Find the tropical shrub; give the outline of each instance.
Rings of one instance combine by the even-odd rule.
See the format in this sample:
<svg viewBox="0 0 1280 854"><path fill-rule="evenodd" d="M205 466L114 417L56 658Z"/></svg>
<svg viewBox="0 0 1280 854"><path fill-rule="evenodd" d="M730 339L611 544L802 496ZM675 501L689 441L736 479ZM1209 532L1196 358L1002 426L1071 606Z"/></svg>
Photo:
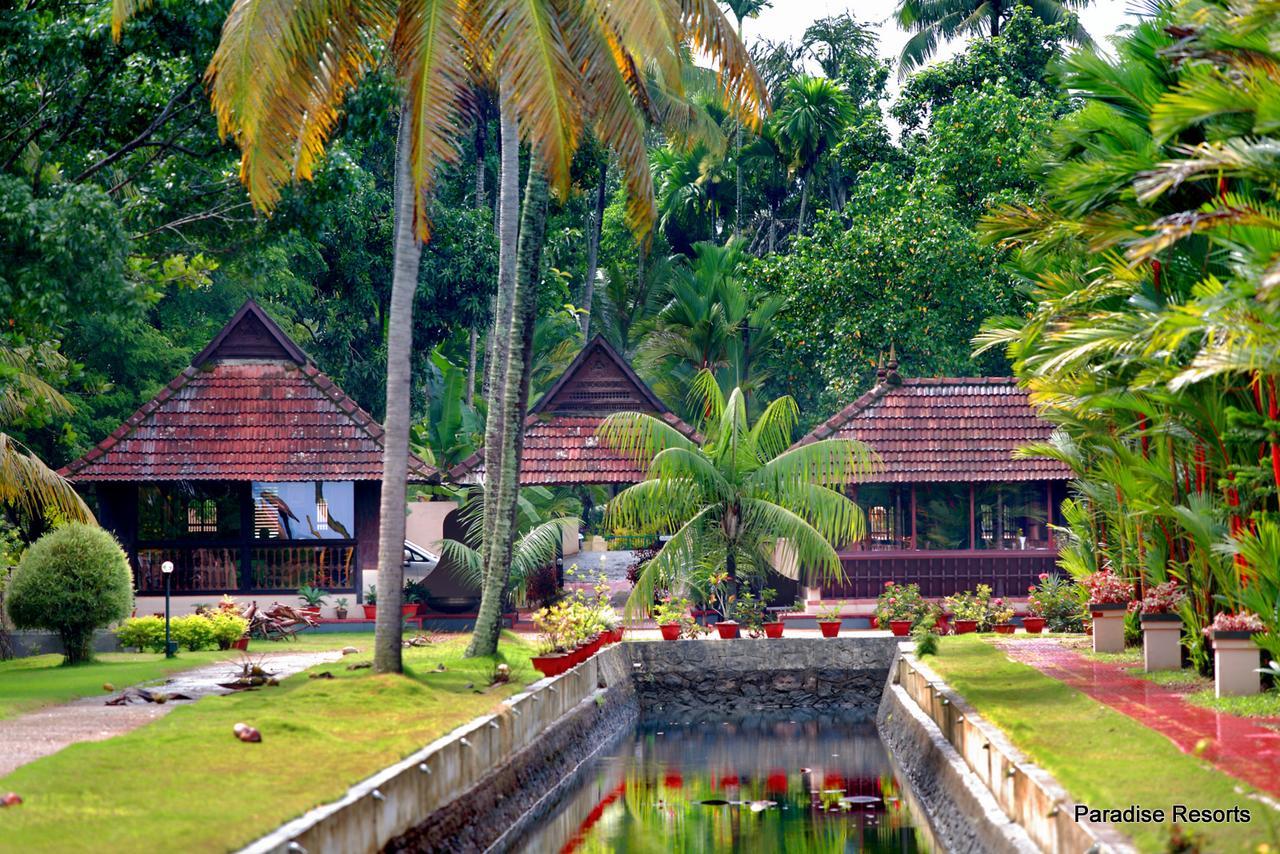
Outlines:
<svg viewBox="0 0 1280 854"><path fill-rule="evenodd" d="M776 622L776 616L772 616L768 610L768 605L776 596L776 591L771 588L763 588L758 595L754 595L750 590L743 590L738 597L734 611L735 618L749 635L753 637L759 636L763 632L764 622Z"/></svg>
<svg viewBox="0 0 1280 854"><path fill-rule="evenodd" d="M875 615L879 624L883 626L892 621L910 621L913 625L924 621L930 609L920 593L918 584L898 585L889 580L877 600Z"/></svg>
<svg viewBox="0 0 1280 854"><path fill-rule="evenodd" d="M1085 590L1080 585L1057 574L1042 573L1039 577L1039 584L1029 588L1028 609L1031 614L1043 618L1050 632L1083 632L1087 615Z"/></svg>
<svg viewBox="0 0 1280 854"><path fill-rule="evenodd" d="M1131 605L1131 609L1137 609L1143 615L1168 614L1177 612L1187 597L1178 582L1170 580L1148 588L1144 597Z"/></svg>
<svg viewBox="0 0 1280 854"><path fill-rule="evenodd" d="M689 612L691 606L688 599L679 597L666 596L653 608L653 617L658 625L666 625L678 623L682 624L687 620L691 620Z"/></svg>
<svg viewBox="0 0 1280 854"><path fill-rule="evenodd" d="M649 536L670 535L658 553L644 565L626 605L628 619L651 608L656 590L678 591L688 586L692 573L710 570L727 573L726 585L732 593L742 575L761 584L771 569L796 580L801 574L828 582L844 578L836 548L861 537L864 527L860 509L841 491L847 483L874 470L876 457L866 446L850 440L830 439L792 446L799 415L794 399L784 396L768 404L752 425L744 393L736 387L726 399L709 370L697 375L693 393L704 416L701 445L660 418L637 412L613 413L598 429L604 443L646 467L646 480L622 491L607 504L604 523L610 530L626 530Z"/></svg>
<svg viewBox="0 0 1280 854"><path fill-rule="evenodd" d="M978 585L975 591L966 591L944 598L944 607L956 620L975 621L977 630L981 632L991 631L996 622L993 618L992 607L992 590L990 585Z"/></svg>
<svg viewBox="0 0 1280 854"><path fill-rule="evenodd" d="M211 625L214 642L219 649L228 649L248 631L248 621L237 614L226 611L217 611L203 616Z"/></svg>
<svg viewBox="0 0 1280 854"><path fill-rule="evenodd" d="M915 653L917 657L924 657L937 654L940 641L940 637L933 624L926 621L916 625L912 634L915 645Z"/></svg>
<svg viewBox="0 0 1280 854"><path fill-rule="evenodd" d="M1001 597L997 597L990 600L989 613L989 618L993 626L998 625L1007 624L1011 622L1014 615L1014 608Z"/></svg>
<svg viewBox="0 0 1280 854"><path fill-rule="evenodd" d="M1104 604L1127 604L1133 599L1133 583L1120 578L1109 567L1086 576L1081 582L1087 591L1089 604L1093 605Z"/></svg>
<svg viewBox="0 0 1280 854"><path fill-rule="evenodd" d="M197 614L193 614L171 619L171 637L181 647L191 651L196 651L212 648L217 645L216 634L213 622L207 617Z"/></svg>
<svg viewBox="0 0 1280 854"><path fill-rule="evenodd" d="M43 536L29 547L8 582L5 601L10 620L18 629L46 629L59 634L64 650L64 664L75 664L92 659L92 639L94 630L127 617L133 608L133 583L127 557L113 537L101 528L81 523L69 523Z"/></svg>
<svg viewBox="0 0 1280 854"><path fill-rule="evenodd" d="M164 619L153 615L149 616L129 618L113 631L122 646L126 648L135 648L140 651L162 652L164 648Z"/></svg>
<svg viewBox="0 0 1280 854"><path fill-rule="evenodd" d="M1215 617L1211 625L1205 628L1203 632L1206 637L1211 637L1216 632L1248 632L1257 634L1265 631L1265 627L1257 615L1247 612L1234 613L1220 612Z"/></svg>

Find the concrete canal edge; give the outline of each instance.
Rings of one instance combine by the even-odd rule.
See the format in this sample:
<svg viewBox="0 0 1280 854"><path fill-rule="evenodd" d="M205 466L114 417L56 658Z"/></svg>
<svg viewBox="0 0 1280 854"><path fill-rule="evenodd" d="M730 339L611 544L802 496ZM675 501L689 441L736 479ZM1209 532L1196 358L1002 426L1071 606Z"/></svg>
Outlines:
<svg viewBox="0 0 1280 854"><path fill-rule="evenodd" d="M505 701L497 712L474 720L352 787L342 799L316 808L250 844L244 852L350 852L507 849L563 798L586 763L634 723L641 707L688 716L700 712L748 715L771 709L817 708L876 722L912 795L908 800L928 836L950 851L1133 851L1126 839L1109 827L1075 824L1065 792L1047 773L1028 762L1010 743L886 632L830 639L806 638L724 641L632 642L611 646L567 673L537 682Z"/></svg>
<svg viewBox="0 0 1280 854"><path fill-rule="evenodd" d="M1110 825L1075 821L1073 814L1075 803L1056 780L1017 749L1003 732L980 716L974 708L913 654L912 645L903 643L888 681L877 719L881 737L888 744L917 798L922 801L941 844L952 850L1137 853L1129 839Z"/></svg>

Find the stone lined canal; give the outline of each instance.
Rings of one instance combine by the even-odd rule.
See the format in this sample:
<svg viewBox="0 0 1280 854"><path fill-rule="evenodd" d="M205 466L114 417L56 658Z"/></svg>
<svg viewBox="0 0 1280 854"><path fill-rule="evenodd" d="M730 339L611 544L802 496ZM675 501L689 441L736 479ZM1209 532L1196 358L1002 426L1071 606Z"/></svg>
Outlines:
<svg viewBox="0 0 1280 854"><path fill-rule="evenodd" d="M923 835L917 830L873 723L853 722L849 717L775 713L732 721L665 723L646 720L583 769L577 786L517 849L524 852L796 852L910 852L927 850Z"/></svg>

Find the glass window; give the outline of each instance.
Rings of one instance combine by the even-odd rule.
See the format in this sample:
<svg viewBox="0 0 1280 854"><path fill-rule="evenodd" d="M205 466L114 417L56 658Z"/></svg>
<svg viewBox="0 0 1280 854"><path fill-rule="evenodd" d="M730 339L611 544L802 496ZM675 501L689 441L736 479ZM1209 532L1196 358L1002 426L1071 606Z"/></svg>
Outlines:
<svg viewBox="0 0 1280 854"><path fill-rule="evenodd" d="M917 545L919 549L940 550L969 549L969 519L970 513L968 484L922 483L916 486L917 514Z"/></svg>
<svg viewBox="0 0 1280 854"><path fill-rule="evenodd" d="M977 549L1028 549L1049 547L1045 510L1046 490L1042 483L1013 483L1009 484L990 484L977 487L975 498L975 512L977 524Z"/></svg>
<svg viewBox="0 0 1280 854"><path fill-rule="evenodd" d="M354 484L350 482L284 482L278 483L254 482L251 487L254 504L254 539L306 540L311 539L354 539Z"/></svg>
<svg viewBox="0 0 1280 854"><path fill-rule="evenodd" d="M168 484L144 485L139 488L139 540L160 542L183 540L234 540L240 536L240 490L236 484L191 482L191 481Z"/></svg>

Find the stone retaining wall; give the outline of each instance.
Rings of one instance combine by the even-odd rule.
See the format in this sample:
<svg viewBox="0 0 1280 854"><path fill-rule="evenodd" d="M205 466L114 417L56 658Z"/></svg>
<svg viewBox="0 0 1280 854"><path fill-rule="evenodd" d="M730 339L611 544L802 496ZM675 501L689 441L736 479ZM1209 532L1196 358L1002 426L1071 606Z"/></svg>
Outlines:
<svg viewBox="0 0 1280 854"><path fill-rule="evenodd" d="M895 640L887 634L825 639L810 638L750 639L626 644L632 658L635 689L643 714L686 719L712 715L718 718L746 716L766 711L801 709L838 712L854 720L873 720L898 645Z"/></svg>

